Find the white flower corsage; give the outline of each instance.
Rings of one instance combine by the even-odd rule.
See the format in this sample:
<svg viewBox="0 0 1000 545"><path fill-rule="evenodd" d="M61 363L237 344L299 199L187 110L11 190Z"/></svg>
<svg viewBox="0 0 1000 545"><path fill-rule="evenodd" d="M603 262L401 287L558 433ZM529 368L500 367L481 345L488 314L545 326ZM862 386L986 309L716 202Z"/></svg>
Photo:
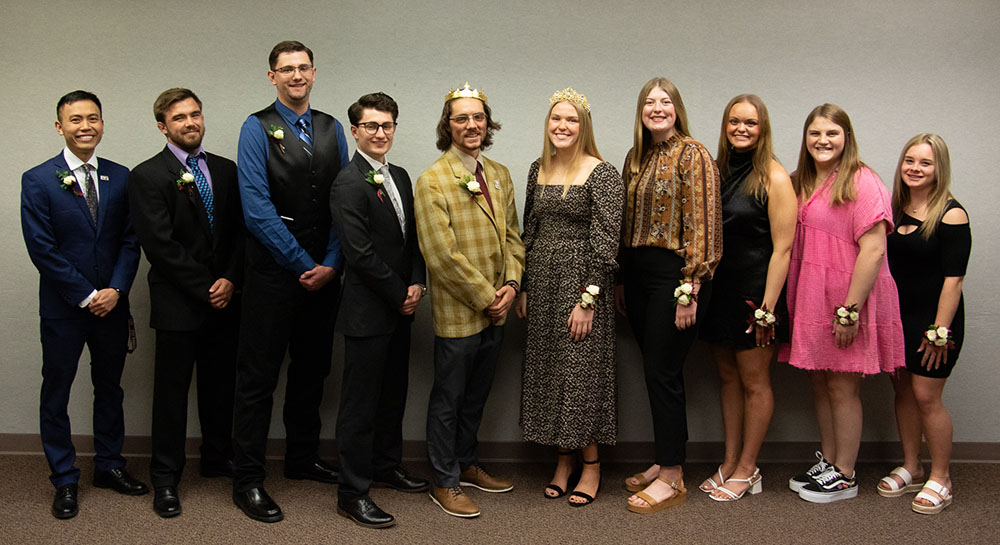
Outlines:
<svg viewBox="0 0 1000 545"><path fill-rule="evenodd" d="M470 175L466 174L458 183L458 184L466 189L474 200L475 195L481 193L481 188L479 182L474 179Z"/></svg>
<svg viewBox="0 0 1000 545"><path fill-rule="evenodd" d="M595 285L589 285L584 288L581 288L581 299L579 304L581 308L585 309L590 308L594 308L596 305L596 300L599 296L600 292L599 286Z"/></svg>
<svg viewBox="0 0 1000 545"><path fill-rule="evenodd" d="M182 191L187 186L195 181L195 179L192 173L182 168L180 176L175 182L177 189Z"/></svg>
<svg viewBox="0 0 1000 545"><path fill-rule="evenodd" d="M848 306L841 305L835 309L835 323L845 326L852 326L856 324L859 318L858 306L856 303Z"/></svg>
<svg viewBox="0 0 1000 545"><path fill-rule="evenodd" d="M674 291L674 302L675 306L687 306L697 301L697 293L694 293L694 286L689 282L685 282L681 281L679 286Z"/></svg>
<svg viewBox="0 0 1000 545"><path fill-rule="evenodd" d="M925 332L925 337L930 344L941 347L946 347L950 349L955 348L952 332L951 330L943 326L938 326L934 324L928 326Z"/></svg>
<svg viewBox="0 0 1000 545"><path fill-rule="evenodd" d="M748 334L752 329L753 324L762 328L769 328L773 327L777 321L776 317L773 312L772 312L766 308L766 304L762 304L759 308L751 301L747 300L746 303L751 307L752 311L749 318L747 320L748 326L752 327L747 330Z"/></svg>

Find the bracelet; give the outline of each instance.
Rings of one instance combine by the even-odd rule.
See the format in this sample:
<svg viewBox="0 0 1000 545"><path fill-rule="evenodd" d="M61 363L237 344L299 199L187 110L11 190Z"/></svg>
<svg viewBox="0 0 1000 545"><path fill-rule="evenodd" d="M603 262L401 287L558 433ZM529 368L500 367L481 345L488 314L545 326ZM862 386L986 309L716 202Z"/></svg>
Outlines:
<svg viewBox="0 0 1000 545"><path fill-rule="evenodd" d="M925 337L929 343L939 347L945 347L949 349L954 349L955 345L953 339L953 335L951 330L943 326L938 326L934 324L928 326L925 332Z"/></svg>
<svg viewBox="0 0 1000 545"><path fill-rule="evenodd" d="M836 308L835 311L834 323L846 326L853 326L858 322L859 316L858 307L856 303L847 306L843 305Z"/></svg>
<svg viewBox="0 0 1000 545"><path fill-rule="evenodd" d="M676 307L678 305L683 306L687 306L697 301L697 293L694 293L694 286L689 282L681 281L679 286L674 291L674 303Z"/></svg>
<svg viewBox="0 0 1000 545"><path fill-rule="evenodd" d="M581 299L579 304L582 309L594 308L596 305L596 300L600 293L600 288L596 285L590 285L580 289L581 293Z"/></svg>
<svg viewBox="0 0 1000 545"><path fill-rule="evenodd" d="M753 309L747 321L749 327L755 325L764 328L773 328L777 320L773 312L766 309L766 304L762 304L759 308L751 301L747 300L746 303Z"/></svg>

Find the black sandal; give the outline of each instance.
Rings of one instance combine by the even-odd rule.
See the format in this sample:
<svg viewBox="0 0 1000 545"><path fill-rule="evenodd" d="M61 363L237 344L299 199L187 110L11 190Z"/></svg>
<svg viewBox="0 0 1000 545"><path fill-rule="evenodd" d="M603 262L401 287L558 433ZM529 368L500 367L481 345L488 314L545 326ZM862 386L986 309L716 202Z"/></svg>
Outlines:
<svg viewBox="0 0 1000 545"><path fill-rule="evenodd" d="M567 494L567 491L553 483L549 483L543 491L543 494L546 499L557 499L563 497ZM566 456L575 455L577 451L561 449L557 453L559 457ZM567 482L567 487L569 487L575 476L578 478L579 468L578 466L570 475ZM550 490L557 493L557 495L550 495L545 492Z"/></svg>
<svg viewBox="0 0 1000 545"><path fill-rule="evenodd" d="M588 505L595 501L595 497L583 492L575 491L569 494L568 502L571 507L580 507ZM582 463L588 465L599 464L600 460L598 459L593 461L588 461L584 460ZM572 501L573 497L586 500L582 502L576 502ZM601 484L600 478L596 493L599 492Z"/></svg>

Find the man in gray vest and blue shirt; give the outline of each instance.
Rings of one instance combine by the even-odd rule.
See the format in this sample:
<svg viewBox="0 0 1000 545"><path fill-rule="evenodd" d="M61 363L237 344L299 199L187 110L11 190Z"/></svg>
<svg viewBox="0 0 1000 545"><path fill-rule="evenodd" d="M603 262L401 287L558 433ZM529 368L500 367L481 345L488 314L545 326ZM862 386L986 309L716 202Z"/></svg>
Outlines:
<svg viewBox="0 0 1000 545"><path fill-rule="evenodd" d="M290 355L283 413L286 436L284 471L285 477L337 484L339 471L317 457L321 424L319 412L324 382L331 369L333 335L340 290L338 273L342 262L339 239L331 221L329 205L330 185L343 165L349 163L344 128L334 117L310 108L309 97L316 76L312 51L300 42L283 41L270 52L268 78L277 91L277 100L266 108L249 116L241 128L238 147L238 179L245 221L250 234L248 240L234 412L234 503L249 517L266 523L283 520L282 510L264 491L265 453L275 389L286 351Z"/></svg>

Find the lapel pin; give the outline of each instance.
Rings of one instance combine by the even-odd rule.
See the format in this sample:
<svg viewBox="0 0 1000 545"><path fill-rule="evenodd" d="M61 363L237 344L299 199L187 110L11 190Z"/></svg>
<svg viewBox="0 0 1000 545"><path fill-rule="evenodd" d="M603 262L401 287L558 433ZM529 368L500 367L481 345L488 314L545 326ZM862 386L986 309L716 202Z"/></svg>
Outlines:
<svg viewBox="0 0 1000 545"><path fill-rule="evenodd" d="M105 175L99 175L99 179L102 181L108 181L109 179L109 177Z"/></svg>
<svg viewBox="0 0 1000 545"><path fill-rule="evenodd" d="M500 190L500 187L499 180L495 180L494 183L495 188L496 190Z"/></svg>

